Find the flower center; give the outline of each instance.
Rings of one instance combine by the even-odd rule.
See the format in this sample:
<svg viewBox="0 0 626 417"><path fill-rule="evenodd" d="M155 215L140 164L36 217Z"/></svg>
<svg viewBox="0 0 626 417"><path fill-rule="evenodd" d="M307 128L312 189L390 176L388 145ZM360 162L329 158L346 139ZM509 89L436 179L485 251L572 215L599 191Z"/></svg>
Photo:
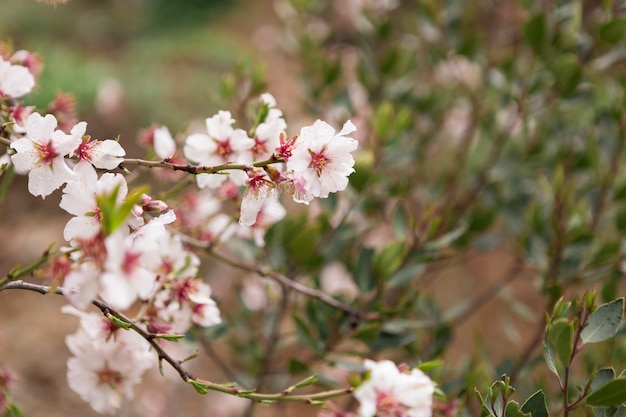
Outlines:
<svg viewBox="0 0 626 417"><path fill-rule="evenodd" d="M266 154L267 153L267 149L266 144L267 140L263 140L259 138L255 138L255 143L251 150L252 153L255 158L255 159L260 157Z"/></svg>
<svg viewBox="0 0 626 417"><path fill-rule="evenodd" d="M326 149L325 147L319 152L315 152L309 149L310 157L311 155L311 160L309 164L309 167L313 168L318 176L321 176L322 172L331 161L325 153Z"/></svg>
<svg viewBox="0 0 626 417"><path fill-rule="evenodd" d="M394 396L384 392L380 392L377 394L376 401L377 411L376 415L379 417L405 417L409 408L401 404L398 401Z"/></svg>
<svg viewBox="0 0 626 417"><path fill-rule="evenodd" d="M48 165L52 165L53 160L59 155L56 151L52 143L50 142L44 144L39 144L38 147L40 161Z"/></svg>
<svg viewBox="0 0 626 417"><path fill-rule="evenodd" d="M228 140L224 140L222 141L216 140L217 147L216 150L216 154L220 156L224 161L228 161L233 152L232 148Z"/></svg>
<svg viewBox="0 0 626 417"><path fill-rule="evenodd" d="M111 369L107 366L97 372L98 378L99 383L101 384L110 386L112 388L117 388L122 384L123 380L123 375L118 371Z"/></svg>
<svg viewBox="0 0 626 417"><path fill-rule="evenodd" d="M78 148L75 152L80 162L81 161L85 161L92 162L92 151L96 143L90 141L90 136L85 136Z"/></svg>
<svg viewBox="0 0 626 417"><path fill-rule="evenodd" d="M132 252L125 252L122 267L123 272L127 275L131 275L137 267L139 262L140 254Z"/></svg>

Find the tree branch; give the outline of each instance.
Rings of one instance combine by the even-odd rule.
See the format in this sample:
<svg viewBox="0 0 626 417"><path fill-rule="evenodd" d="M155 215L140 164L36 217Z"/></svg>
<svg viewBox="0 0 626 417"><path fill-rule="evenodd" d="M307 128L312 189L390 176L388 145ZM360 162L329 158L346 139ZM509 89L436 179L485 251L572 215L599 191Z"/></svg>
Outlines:
<svg viewBox="0 0 626 417"><path fill-rule="evenodd" d="M183 368L182 363L169 355L158 342L160 335L146 331L133 320L99 300L93 300L92 303L108 318L112 317L125 323L131 329L137 333L148 342L158 355L159 361L165 360L180 376L186 382L193 386L198 392L203 394L210 390L229 394L259 402L268 403L283 401L299 402L319 405L326 400L352 393L354 389L350 387L302 395L292 395L293 390L306 385L295 385L277 393L270 393L266 394L258 393L254 390L246 390L230 384L221 384L205 380L199 379ZM50 294L63 295L63 288L40 285L19 280L15 280L6 283L0 287L0 291L20 289L36 292L43 295ZM312 384L316 378L311 377Z"/></svg>

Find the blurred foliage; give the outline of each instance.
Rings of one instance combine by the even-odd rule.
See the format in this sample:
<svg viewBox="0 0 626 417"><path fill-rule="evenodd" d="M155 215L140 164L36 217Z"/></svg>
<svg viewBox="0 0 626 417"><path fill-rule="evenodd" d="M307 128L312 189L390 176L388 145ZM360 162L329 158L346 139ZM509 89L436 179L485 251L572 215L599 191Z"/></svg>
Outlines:
<svg viewBox="0 0 626 417"><path fill-rule="evenodd" d="M597 323L585 321L596 307L586 290L597 289L602 303L613 301L624 291L625 178L626 104L624 68L626 40L625 11L613 2L581 2L501 1L497 2L463 1L340 2L291 0L278 2L276 9L284 22L284 41L299 62L308 113L340 123L349 118L357 124L360 149L349 190L319 204L319 217L292 216L270 229L261 258L289 277L298 277L323 289L321 276L329 263L341 263L360 292L350 304L360 311L375 311L382 319L370 321L335 313L317 299L292 305L307 312L292 315L293 338L282 339L281 346L298 346L287 367L292 373L320 369L312 361L354 369L353 357L380 355L415 365L443 356L451 359L441 371L440 384L461 415L478 415L492 400L507 408L491 415L548 415L548 410L567 413L585 404L583 400L601 385L594 378L597 368L620 363L626 345L621 330L623 299L609 345L579 347ZM441 280L447 271L477 253L495 253L487 262L499 263L498 250L507 252L514 266L494 283L444 305L427 282ZM512 293L496 316L481 324L484 338L461 342L466 351L463 361L447 356L454 336L481 307L521 276L527 280L522 296L533 298L532 307L523 304L520 291ZM562 362L555 368L558 379L548 373L539 351L548 325L548 342ZM613 415L613 403L601 392L588 397L596 415ZM516 335L516 323L529 320L535 323L527 335ZM513 385L527 402L506 405ZM489 355L504 341L519 340L499 349L503 356L497 360ZM579 400L565 393L586 382L595 386L578 390ZM619 369L608 392L620 392ZM461 274L451 283L465 289L467 275ZM490 393L484 399L473 395L474 387ZM580 297L573 306L562 297ZM490 386L505 373L508 378ZM279 314L286 315L284 307L276 307ZM562 303L572 306L559 313Z"/></svg>
<svg viewBox="0 0 626 417"><path fill-rule="evenodd" d="M254 54L253 48L232 36L234 32L221 21L238 8L237 2L201 1L118 1L106 2L78 0L62 5L52 6L32 1L8 0L3 3L0 15L0 37L11 40L17 49L26 49L40 52L45 63L44 70L40 78L40 88L26 99L42 108L53 99L58 90L75 93L81 114L94 113L99 91L111 85L113 80L118 82L124 93L124 109L110 117L123 129L128 125L145 126L157 122L180 128L191 119L206 117L208 109L217 110L219 98L216 92L222 74L231 68L241 56ZM118 130L109 134L133 134L137 132L122 132Z"/></svg>

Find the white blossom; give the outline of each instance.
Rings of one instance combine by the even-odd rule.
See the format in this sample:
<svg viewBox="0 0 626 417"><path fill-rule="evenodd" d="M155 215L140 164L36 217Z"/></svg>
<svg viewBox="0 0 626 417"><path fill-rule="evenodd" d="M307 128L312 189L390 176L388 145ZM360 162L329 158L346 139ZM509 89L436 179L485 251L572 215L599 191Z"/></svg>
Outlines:
<svg viewBox="0 0 626 417"><path fill-rule="evenodd" d="M7 96L13 98L18 98L30 92L33 88L35 84L35 80L29 69L21 65L14 65L0 57L0 96Z"/></svg>
<svg viewBox="0 0 626 417"><path fill-rule="evenodd" d="M376 362L369 360L364 360L364 366L369 372L369 378L355 390L354 395L360 403L359 412L360 417L388 416L403 417L430 417L432 413L432 396L434 392L435 385L431 379L419 369L412 369L409 373L401 372L393 362L386 360Z"/></svg>
<svg viewBox="0 0 626 417"><path fill-rule="evenodd" d="M18 172L28 172L28 189L32 195L44 198L65 183L71 180L76 176L66 163L65 157L76 149L80 140L76 135L68 135L57 129L57 121L55 117L49 114L43 117L38 113L32 113L28 118L25 124L26 133L24 137L13 142L10 147L16 152L11 158ZM81 124L74 127L82 128Z"/></svg>
<svg viewBox="0 0 626 417"><path fill-rule="evenodd" d="M349 121L345 123L341 131L337 135L333 128L325 122L318 120L311 126L302 128L290 158L286 162L287 169L293 173L294 182L300 183L306 190L305 194L309 194L315 197L327 198L330 192L340 191L346 188L348 183L348 177L354 170L353 168L355 161L351 153L357 148L359 142L345 135L356 131L356 127Z"/></svg>

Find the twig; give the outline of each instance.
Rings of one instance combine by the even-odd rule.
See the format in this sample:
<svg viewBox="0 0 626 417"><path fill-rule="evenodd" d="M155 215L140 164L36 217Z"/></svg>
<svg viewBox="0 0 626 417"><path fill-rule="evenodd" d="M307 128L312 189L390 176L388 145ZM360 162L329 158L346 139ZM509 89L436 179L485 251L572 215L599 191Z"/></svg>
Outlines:
<svg viewBox="0 0 626 417"><path fill-rule="evenodd" d="M163 360L172 366L184 381L192 385L199 393L204 393L208 390L216 391L229 394L259 402L268 403L279 401L301 402L311 404L319 404L323 401L353 392L353 387L332 390L306 395L291 395L294 389L290 387L278 393L263 394L233 386L229 384L221 384L196 378L189 372L183 368L181 362L171 357L158 343L159 335L145 330L128 317L109 306L105 302L93 299L92 304L98 308L106 317L113 317L126 323L128 327L137 333L149 343L158 355L159 361ZM19 280L15 280L0 286L0 291L19 289L36 292L43 295L50 294L63 295L63 288L40 285Z"/></svg>
<svg viewBox="0 0 626 417"><path fill-rule="evenodd" d="M348 314L355 318L370 321L380 319L380 314L373 312L361 312L323 292L309 287L289 278L284 275L270 269L247 264L233 260L224 255L220 254L213 250L207 250L208 254L219 261L237 269L258 274L259 276L270 278L297 292L316 299Z"/></svg>

